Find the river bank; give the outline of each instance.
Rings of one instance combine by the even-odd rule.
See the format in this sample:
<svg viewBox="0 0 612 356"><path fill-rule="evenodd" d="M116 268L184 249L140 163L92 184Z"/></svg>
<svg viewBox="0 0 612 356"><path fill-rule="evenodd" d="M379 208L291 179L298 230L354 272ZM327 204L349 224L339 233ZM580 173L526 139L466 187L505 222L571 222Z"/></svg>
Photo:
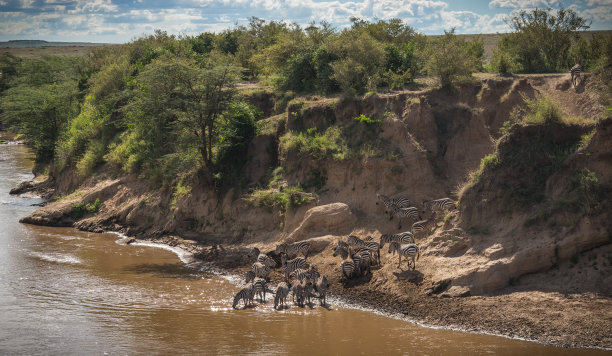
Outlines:
<svg viewBox="0 0 612 356"><path fill-rule="evenodd" d="M423 293L423 287L410 283L403 284L404 296L382 290L366 276L347 285L343 284L335 270L337 259L332 260L322 253L309 258L331 281L330 293L348 304L402 319L426 327L447 329L492 335L540 343L546 345L569 348L612 350L612 339L609 332L612 321L610 310L612 299L591 293L580 293L566 294L542 291L532 286L509 288L494 295L463 297L449 297L429 296ZM235 275L241 278L251 267L246 257L249 249L246 245L203 246L176 236L166 236L148 239L141 235L142 240L177 248L190 254L188 266L205 271ZM280 271L272 271L270 286L284 279ZM560 273L568 267L560 266Z"/></svg>
<svg viewBox="0 0 612 356"><path fill-rule="evenodd" d="M404 316L407 320L430 327L444 328L496 335L525 340L561 347L581 348L612 349L612 298L597 291L575 285L580 278L588 279L594 260L587 254L579 256L577 265L567 260L549 271L524 277L514 285L499 290L495 293L458 297L445 292L434 294L436 288L445 289L427 273L426 257L421 258L416 271L397 267L395 257L382 250L382 266L373 268L372 274L343 283L338 269L340 259L332 256L335 240L346 239L346 235L329 235L309 240L316 245L315 252L307 258L331 281L330 293L350 303L387 314ZM180 249L189 254L190 266L203 270L221 271L241 277L249 270L253 261L247 254L254 245L265 253L273 253L277 241L264 241L241 243L220 243L218 238L212 240L185 238L175 235L151 232L141 233L138 226L125 226L117 216L125 216L125 191L122 199L105 199L104 212L76 221L69 220L71 206L77 201L89 201L117 183L108 183L80 189L77 197L55 200L20 221L45 226L71 226L83 231L98 232L113 231L127 236ZM23 185L29 187L28 194L49 194L49 183ZM279 268L271 272L272 286L283 279ZM611 246L603 246L597 252L597 256L611 256ZM363 236L363 231L353 232ZM599 266L607 266L605 260Z"/></svg>

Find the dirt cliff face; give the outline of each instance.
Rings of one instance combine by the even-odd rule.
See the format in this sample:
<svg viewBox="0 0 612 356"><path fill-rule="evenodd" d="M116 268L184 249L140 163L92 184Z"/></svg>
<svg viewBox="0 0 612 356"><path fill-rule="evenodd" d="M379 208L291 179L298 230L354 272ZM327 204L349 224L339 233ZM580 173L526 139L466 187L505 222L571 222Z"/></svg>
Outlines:
<svg viewBox="0 0 612 356"><path fill-rule="evenodd" d="M70 171L56 174L58 200L22 220L29 223L73 226L94 231L110 229L145 238L169 235L179 235L206 245L252 245L271 250L278 241L318 239L324 264L335 266L330 252L336 240L350 233L363 237L409 230L412 222L405 218L400 231L398 219L389 220L381 205L376 205L376 194L408 197L429 222L427 231L416 236L421 252L417 275L403 275L391 263L376 271L370 286L391 293L402 293L396 283L409 283L422 293L458 296L484 294L521 284L521 277L551 270L592 251L598 255L597 275L611 272L610 262L601 257L610 242L610 209L581 212L577 172L592 172L600 180L598 186L611 186L610 119L601 121L597 126L542 127L516 126L498 142L505 122L512 124L511 109L524 104L525 98L549 95L569 113L592 117L604 112L589 88L588 76L584 88L574 92L566 75L485 79L450 92L428 89L370 96L362 99L316 98L289 105L286 113L265 119L267 131L253 140L249 149L250 160L244 170L249 187L266 186L276 165L285 168L284 183L288 186L306 185L313 177L318 179L317 201L284 211L274 207L255 207L245 200L248 189L235 188L220 192L203 176L194 177L188 193L178 196L171 188L153 189L133 175L112 179L100 175L83 182ZM363 127L353 130L355 137L374 137L384 143L386 153L342 158L315 158L293 153L279 155L279 138L288 131L305 132L314 128L320 133L330 127L351 128L357 116L362 115L381 121L369 134ZM498 150L500 155L512 157L530 147L535 155L522 157L530 164L483 171L479 182L465 192L458 210L433 215L422 210L422 201L446 197L457 200L457 189L479 165L483 157ZM545 144L574 148L593 129L594 134L586 146L562 159L555 170L549 170ZM100 212L75 216L74 204L94 202L97 197L101 201ZM263 113L272 114L274 97L268 95L252 99L253 104L261 103ZM575 209L558 208L564 204L576 205ZM610 293L603 289L589 286L592 291ZM338 272L329 267L329 274Z"/></svg>

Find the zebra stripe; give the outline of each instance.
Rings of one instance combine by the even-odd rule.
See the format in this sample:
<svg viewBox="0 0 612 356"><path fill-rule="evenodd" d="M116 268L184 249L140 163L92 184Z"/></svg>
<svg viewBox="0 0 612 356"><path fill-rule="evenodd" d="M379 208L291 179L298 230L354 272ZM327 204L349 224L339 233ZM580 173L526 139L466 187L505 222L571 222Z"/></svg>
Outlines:
<svg viewBox="0 0 612 356"><path fill-rule="evenodd" d="M402 266L401 265L401 256L405 256L407 260L409 256L412 261L413 271L416 267L415 260L415 255L417 261L420 256L420 250L416 244L409 244L401 245L397 242L391 242L389 248L389 253L398 251L399 260L398 267ZM410 261L409 264L410 267Z"/></svg>
<svg viewBox="0 0 612 356"><path fill-rule="evenodd" d="M276 290L276 294L274 300L274 309L278 309L279 305L283 308L285 307L286 299L289 293L290 289L289 285L285 282L280 282L277 286Z"/></svg>
<svg viewBox="0 0 612 356"><path fill-rule="evenodd" d="M420 220L422 221L418 221L412 224L411 231L412 229L412 233L417 233L423 231L425 231L427 225L429 221L430 220Z"/></svg>
<svg viewBox="0 0 612 356"><path fill-rule="evenodd" d="M449 198L444 198L440 199L428 201L423 202L423 205L424 209L429 209L433 212L434 211L443 210L447 210L455 208L455 202Z"/></svg>
<svg viewBox="0 0 612 356"><path fill-rule="evenodd" d="M353 260L349 260L341 263L340 268L341 272L341 276L347 280L351 279L353 276L357 268Z"/></svg>
<svg viewBox="0 0 612 356"><path fill-rule="evenodd" d="M306 259L310 247L310 243L305 241L301 241L291 245L287 245L286 243L279 244L274 251L278 254L284 254L288 256L297 256L300 252Z"/></svg>
<svg viewBox="0 0 612 356"><path fill-rule="evenodd" d="M266 283L265 279L261 278L256 278L253 283L253 286L255 294L259 296L260 301L264 301L262 302L265 303L266 287Z"/></svg>
<svg viewBox="0 0 612 356"><path fill-rule="evenodd" d="M240 300L243 300L245 308L252 303L254 296L254 288L252 283L249 283L246 287L239 291L234 298L232 306L233 309L236 309L237 305L239 304Z"/></svg>

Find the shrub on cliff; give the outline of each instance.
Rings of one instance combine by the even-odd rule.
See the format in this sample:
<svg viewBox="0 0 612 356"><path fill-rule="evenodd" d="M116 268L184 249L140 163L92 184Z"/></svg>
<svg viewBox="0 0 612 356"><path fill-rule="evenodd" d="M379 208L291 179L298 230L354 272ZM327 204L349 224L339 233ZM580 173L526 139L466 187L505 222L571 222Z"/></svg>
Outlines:
<svg viewBox="0 0 612 356"><path fill-rule="evenodd" d="M429 59L426 66L429 73L437 76L442 87L448 88L455 84L458 80L470 77L473 72L477 69L482 57L482 52L476 49L478 46L457 37L452 29L439 38L431 41L426 50L426 55Z"/></svg>

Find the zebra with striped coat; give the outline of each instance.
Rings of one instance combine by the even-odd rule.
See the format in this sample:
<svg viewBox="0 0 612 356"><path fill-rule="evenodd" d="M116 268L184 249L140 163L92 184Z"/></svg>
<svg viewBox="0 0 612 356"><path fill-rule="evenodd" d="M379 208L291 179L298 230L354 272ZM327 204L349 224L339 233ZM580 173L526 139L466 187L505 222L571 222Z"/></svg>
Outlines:
<svg viewBox="0 0 612 356"><path fill-rule="evenodd" d="M399 260L398 267L402 266L401 265L401 259L403 255L408 262L408 257L410 257L412 261L413 271L416 267L415 260L415 255L417 261L420 256L420 250L416 244L404 244L400 245L400 243L396 242L392 242L389 246L389 253L394 252L398 252ZM410 261L409 264L410 267Z"/></svg>
<svg viewBox="0 0 612 356"><path fill-rule="evenodd" d="M290 289L289 285L285 282L280 282L277 286L276 290L276 294L274 300L274 309L278 309L278 307L284 308L285 307L286 299L290 291Z"/></svg>
<svg viewBox="0 0 612 356"><path fill-rule="evenodd" d="M395 216L397 217L399 222L398 229L401 229L401 223L403 218L409 218L413 220L414 221L420 220L421 218L419 211L416 207L401 208L399 207L393 207L391 211L392 213L390 219L392 219L394 215Z"/></svg>
<svg viewBox="0 0 612 356"><path fill-rule="evenodd" d="M272 268L277 266L276 262L271 258L271 257L266 254L261 253L259 249L257 247L253 247L249 253L249 257L253 256L257 256L256 262L262 263Z"/></svg>
<svg viewBox="0 0 612 356"><path fill-rule="evenodd" d="M333 256L335 257L340 255L342 259L346 259L350 257L350 259L353 263L351 274L351 276L363 275L365 271L366 274L371 273L371 266L373 258L371 250L360 250L357 254L349 245L342 241L338 241L338 243L334 251ZM348 271L341 267L344 276L344 272ZM350 266L345 266L345 268L350 269Z"/></svg>
<svg viewBox="0 0 612 356"><path fill-rule="evenodd" d="M303 306L304 299L303 286L301 282L297 280L293 280L291 284L291 291L293 295L293 303L294 305Z"/></svg>
<svg viewBox="0 0 612 356"><path fill-rule="evenodd" d="M246 287L239 291L234 298L232 306L233 309L236 309L241 299L244 303L244 307L246 308L247 306L252 304L254 298L255 290L253 284L254 283L249 283Z"/></svg>
<svg viewBox="0 0 612 356"><path fill-rule="evenodd" d="M245 283L253 282L255 278L255 272L252 270L248 271L247 271L245 275Z"/></svg>
<svg viewBox="0 0 612 356"><path fill-rule="evenodd" d="M288 261L286 255L282 254L284 255L281 255L281 259L284 271L285 279L288 279L291 272L295 271L295 270L300 268L303 269L308 268L308 264L307 264L305 259L300 257L296 258L292 260Z"/></svg>
<svg viewBox="0 0 612 356"><path fill-rule="evenodd" d="M377 194L377 198L376 205L382 203L385 207L385 213L390 213L390 211L393 207L406 208L411 206L412 204L410 200L406 198L402 197L390 198L384 195Z"/></svg>
<svg viewBox="0 0 612 356"><path fill-rule="evenodd" d="M321 306L326 305L326 297L327 291L329 287L329 284L327 279L326 276L319 276L316 280L314 285L314 289L317 291L319 300Z"/></svg>
<svg viewBox="0 0 612 356"><path fill-rule="evenodd" d="M265 303L265 299L267 283L265 279L261 278L255 278L254 282L253 283L254 292L259 298L263 303Z"/></svg>
<svg viewBox="0 0 612 356"><path fill-rule="evenodd" d="M372 241L364 241L355 236L351 235L348 238L348 243L355 246L365 248L370 251L374 261L378 264L380 264L380 246L378 242ZM367 237L370 238L372 237Z"/></svg>
<svg viewBox="0 0 612 356"><path fill-rule="evenodd" d="M579 78L582 83L581 72L582 70L583 72L583 62L581 59L578 64L574 65L570 70L571 80L573 87L576 88L578 84L578 80Z"/></svg>
<svg viewBox="0 0 612 356"><path fill-rule="evenodd" d="M297 256L300 252L306 260L310 247L310 243L305 241L301 241L294 244L290 245L283 243L277 246L275 250L276 254L284 254L290 257L293 256Z"/></svg>
<svg viewBox="0 0 612 356"><path fill-rule="evenodd" d="M451 210L457 207L455 203L452 199L448 198L442 198L440 199L432 200L423 202L423 206L424 210L430 210L433 212L445 210Z"/></svg>
<svg viewBox="0 0 612 356"><path fill-rule="evenodd" d="M252 266L252 269L256 277L267 279L269 278L270 271L270 267L264 264L259 262L255 262Z"/></svg>
<svg viewBox="0 0 612 356"><path fill-rule="evenodd" d="M409 231L408 231L396 234L387 234L381 235L380 244L380 248L382 249L386 243L394 242L398 242L402 244L413 243L415 242L413 233Z"/></svg>

